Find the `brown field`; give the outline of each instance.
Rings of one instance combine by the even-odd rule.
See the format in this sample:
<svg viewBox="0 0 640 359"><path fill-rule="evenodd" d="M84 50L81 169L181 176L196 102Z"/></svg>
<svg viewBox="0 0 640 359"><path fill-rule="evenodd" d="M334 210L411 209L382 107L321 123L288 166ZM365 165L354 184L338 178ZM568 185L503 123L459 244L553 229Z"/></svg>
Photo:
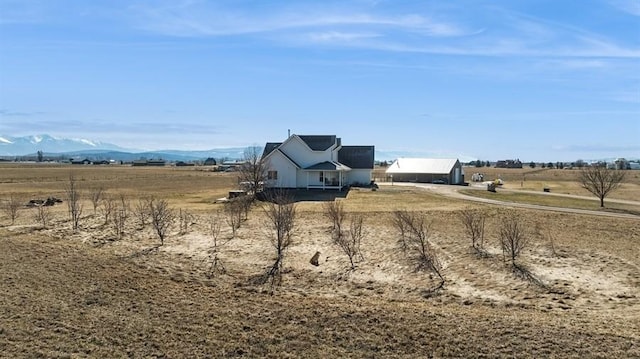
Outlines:
<svg viewBox="0 0 640 359"><path fill-rule="evenodd" d="M149 228L140 229L130 218L122 240L85 199L80 231L72 232L65 203L53 207L53 222L44 229L34 221L34 209L22 209L15 225L0 212L0 357L402 357L528 357L543 358L640 357L640 220L518 209L474 203L410 187L383 186L377 191L353 188L343 200L347 212L364 214L367 234L362 244L363 260L350 272L347 258L332 242L321 201L297 202L298 217L294 244L286 254L283 286L273 293L253 280L269 267L274 256L260 203L256 204L244 223L220 254L228 274L207 278L207 252L212 242L207 230L210 215L223 207L215 202L237 183L233 174L208 172L197 168L72 167L0 164L0 201L12 194L27 199L54 196L62 198L71 170L84 190L103 185L111 196L123 195L133 204L141 197L152 195L169 200L173 208L190 211L199 217L185 235L173 230L161 248L151 251L159 242ZM424 212L433 222L432 242L437 251L446 281L444 290L434 295L426 291L438 282L429 272L416 272L398 247L398 235L390 223L392 211L398 209ZM533 241L520 260L541 283L520 279L504 263L497 242L497 227L508 210L520 213ZM516 171L500 170L506 186L518 187L524 173L523 189L539 191L538 183L572 194L585 195L572 178L574 170ZM491 214L487 224L488 258L475 256L455 214L463 208L484 208ZM640 200L640 179L632 175L613 198ZM318 268L308 262L315 251L321 252ZM230 227L223 222L221 238L230 238Z"/></svg>

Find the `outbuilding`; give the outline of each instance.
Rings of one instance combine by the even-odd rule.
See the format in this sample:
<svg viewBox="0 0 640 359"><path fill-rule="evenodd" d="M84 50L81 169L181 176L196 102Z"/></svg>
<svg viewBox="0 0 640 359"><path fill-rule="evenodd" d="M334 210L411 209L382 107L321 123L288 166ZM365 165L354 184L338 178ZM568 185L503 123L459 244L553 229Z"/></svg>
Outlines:
<svg viewBox="0 0 640 359"><path fill-rule="evenodd" d="M441 184L464 184L464 172L461 164L458 159L411 158L398 158L387 168L386 173L390 180L400 182L440 183Z"/></svg>

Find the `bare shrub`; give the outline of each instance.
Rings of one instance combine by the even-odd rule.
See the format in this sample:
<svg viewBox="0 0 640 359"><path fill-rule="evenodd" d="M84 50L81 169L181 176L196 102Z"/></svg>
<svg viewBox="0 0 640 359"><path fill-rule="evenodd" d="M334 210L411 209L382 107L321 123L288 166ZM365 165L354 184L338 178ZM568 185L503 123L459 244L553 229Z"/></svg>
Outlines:
<svg viewBox="0 0 640 359"><path fill-rule="evenodd" d="M196 216L188 211L181 208L180 207L178 215L179 225L179 234L183 235L188 233L189 231L190 226L191 226L196 223Z"/></svg>
<svg viewBox="0 0 640 359"><path fill-rule="evenodd" d="M120 204L119 203L119 208L122 213L121 214L125 219L129 217L130 211L130 202L128 198L125 193L120 193L118 196Z"/></svg>
<svg viewBox="0 0 640 359"><path fill-rule="evenodd" d="M125 235L126 221L127 221L126 212L121 206L115 209L112 223L118 239L122 239Z"/></svg>
<svg viewBox="0 0 640 359"><path fill-rule="evenodd" d="M220 215L217 211L209 217L208 224L208 232L212 240L211 244L212 244L211 248L209 249L207 275L210 279L218 274L226 274L227 272L222 260L219 255L221 253L222 249L232 238L224 239L220 238L222 220Z"/></svg>
<svg viewBox="0 0 640 359"><path fill-rule="evenodd" d="M36 223L40 224L42 229L46 229L50 223L51 219L52 219L52 215L50 211L50 207L41 205L34 207L35 211L34 216Z"/></svg>
<svg viewBox="0 0 640 359"><path fill-rule="evenodd" d="M242 218L243 220L247 220L252 205L254 201L254 197L252 196L242 196L235 199L240 207L242 212L243 217Z"/></svg>
<svg viewBox="0 0 640 359"><path fill-rule="evenodd" d="M230 227L232 232L232 237L235 237L238 229L240 228L243 217L243 208L242 203L234 199L229 201L224 204L224 210L226 218L225 218L227 223Z"/></svg>
<svg viewBox="0 0 640 359"><path fill-rule="evenodd" d="M283 191L277 191L269 195L269 200L266 205L265 212L267 219L266 227L271 231L270 241L276 252L276 258L273 264L266 273L262 283L270 282L271 289L281 284L284 258L287 250L293 242L293 238L296 216L296 207L292 198Z"/></svg>
<svg viewBox="0 0 640 359"><path fill-rule="evenodd" d="M175 213L170 207L168 202L163 199L160 200L152 197L148 200L151 222L153 227L160 241L160 245L162 246L167 235L175 220Z"/></svg>
<svg viewBox="0 0 640 359"><path fill-rule="evenodd" d="M103 216L104 220L104 225L108 224L113 212L115 205L113 198L109 197L105 197L101 202L100 209L101 215Z"/></svg>
<svg viewBox="0 0 640 359"><path fill-rule="evenodd" d="M325 202L323 205L324 212L324 216L330 220L332 224L332 232L334 232L334 238L338 237L342 237L343 225L344 221L346 217L346 212L345 212L343 203L340 201L332 201L330 202Z"/></svg>
<svg viewBox="0 0 640 359"><path fill-rule="evenodd" d="M148 222L150 215L149 203L149 199L145 198L143 199L139 199L136 203L134 207L133 212L134 216L137 221L139 226L141 229L145 228Z"/></svg>
<svg viewBox="0 0 640 359"><path fill-rule="evenodd" d="M526 229L520 217L514 212L509 212L503 219L499 229L499 238L504 258L509 258L513 267L517 266L515 262L517 258L521 253L523 249L527 247L529 241L529 237L526 231Z"/></svg>
<svg viewBox="0 0 640 359"><path fill-rule="evenodd" d="M458 212L458 218L463 225L466 233L469 237L471 239L472 247L478 254L485 254L484 245L485 224L487 215L486 212L480 210L466 209Z"/></svg>
<svg viewBox="0 0 640 359"><path fill-rule="evenodd" d="M400 239L399 242L401 250L406 253L408 246L408 239L410 231L409 225L412 221L410 213L406 210L396 210L393 212L392 223L393 227L397 229L400 235Z"/></svg>
<svg viewBox="0 0 640 359"><path fill-rule="evenodd" d="M355 260L365 260L360 250L361 242L365 234L363 227L363 215L354 215L351 219L350 223L349 236L343 235L333 238L336 243L348 257L351 265L351 270L355 270Z"/></svg>
<svg viewBox="0 0 640 359"><path fill-rule="evenodd" d="M403 210L398 213L395 218L396 226L401 235L405 236L404 242L406 246L406 253L410 259L416 266L415 271L421 271L425 270L436 274L441 281L436 287L429 290L430 293L438 291L444 287L445 280L441 270L441 264L439 260L435 249L429 241L432 234L432 223L426 219L424 215L412 213ZM401 219L405 224L399 224Z"/></svg>
<svg viewBox="0 0 640 359"><path fill-rule="evenodd" d="M99 206L104 196L105 192L104 187L98 186L97 187L93 187L90 189L89 196L90 199L93 207L93 211L95 215L96 214Z"/></svg>
<svg viewBox="0 0 640 359"><path fill-rule="evenodd" d="M69 175L69 180L65 188L65 193L67 198L67 202L68 210L72 224L72 228L75 232L78 230L83 208L81 201L82 197L78 182L73 173Z"/></svg>
<svg viewBox="0 0 640 359"><path fill-rule="evenodd" d="M5 214L9 217L11 221L11 225L13 225L19 214L19 210L22 206L22 201L17 195L11 194L8 199L2 202L2 209Z"/></svg>

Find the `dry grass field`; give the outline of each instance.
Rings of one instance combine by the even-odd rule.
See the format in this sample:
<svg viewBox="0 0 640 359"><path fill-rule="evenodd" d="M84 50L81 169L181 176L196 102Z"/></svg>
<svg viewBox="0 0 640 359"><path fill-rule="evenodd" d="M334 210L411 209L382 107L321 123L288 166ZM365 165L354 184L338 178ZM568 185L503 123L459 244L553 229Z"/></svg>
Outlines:
<svg viewBox="0 0 640 359"><path fill-rule="evenodd" d="M79 231L72 231L65 202L51 208L52 219L45 228L34 219L36 209L22 208L14 224L5 213L0 212L0 357L14 358L135 357L494 357L625 358L640 357L640 220L508 208L465 201L410 187L383 186L377 191L353 189L341 201L349 215L363 214L366 234L361 244L362 258L351 271L347 257L331 240L329 220L324 217L323 201L298 201L294 243L286 254L283 284L273 292L255 281L273 263L274 255L262 202L255 204L233 239L218 199L236 184L233 174L204 171L197 168L158 168L24 165L0 164L0 201L16 195L26 201L33 198L63 197L71 172L85 193L102 186L111 197L124 198L133 206L146 195L168 200L173 209L188 211L196 216L183 234L174 225L162 247L149 225L143 228L130 215L121 238L85 198ZM391 223L393 211L401 209L423 214L432 222L431 241L441 263L446 286L436 294L427 291L438 283L433 273L418 271L399 247L399 235ZM497 231L505 217L514 211L518 213L531 241L519 260L536 279L525 280L504 264ZM501 175L510 187L525 173L527 189L539 191L538 182L572 194L585 194L571 181L572 170L525 172L518 174ZM476 255L456 216L459 211L469 208L484 209L488 214L486 240L487 256ZM220 239L230 239L218 252L227 273L208 277L211 217L221 223ZM613 198L639 199L640 181L632 176ZM321 253L317 268L308 262L317 250Z"/></svg>

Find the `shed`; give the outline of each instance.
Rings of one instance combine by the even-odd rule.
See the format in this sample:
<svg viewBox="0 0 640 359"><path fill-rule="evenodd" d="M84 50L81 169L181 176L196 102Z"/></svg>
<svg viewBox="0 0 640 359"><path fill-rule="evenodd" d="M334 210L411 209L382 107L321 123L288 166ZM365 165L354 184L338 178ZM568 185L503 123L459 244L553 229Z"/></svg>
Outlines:
<svg viewBox="0 0 640 359"><path fill-rule="evenodd" d="M449 184L464 184L464 172L461 164L458 159L411 158L398 158L387 168L386 173L393 181L404 182L438 183Z"/></svg>

